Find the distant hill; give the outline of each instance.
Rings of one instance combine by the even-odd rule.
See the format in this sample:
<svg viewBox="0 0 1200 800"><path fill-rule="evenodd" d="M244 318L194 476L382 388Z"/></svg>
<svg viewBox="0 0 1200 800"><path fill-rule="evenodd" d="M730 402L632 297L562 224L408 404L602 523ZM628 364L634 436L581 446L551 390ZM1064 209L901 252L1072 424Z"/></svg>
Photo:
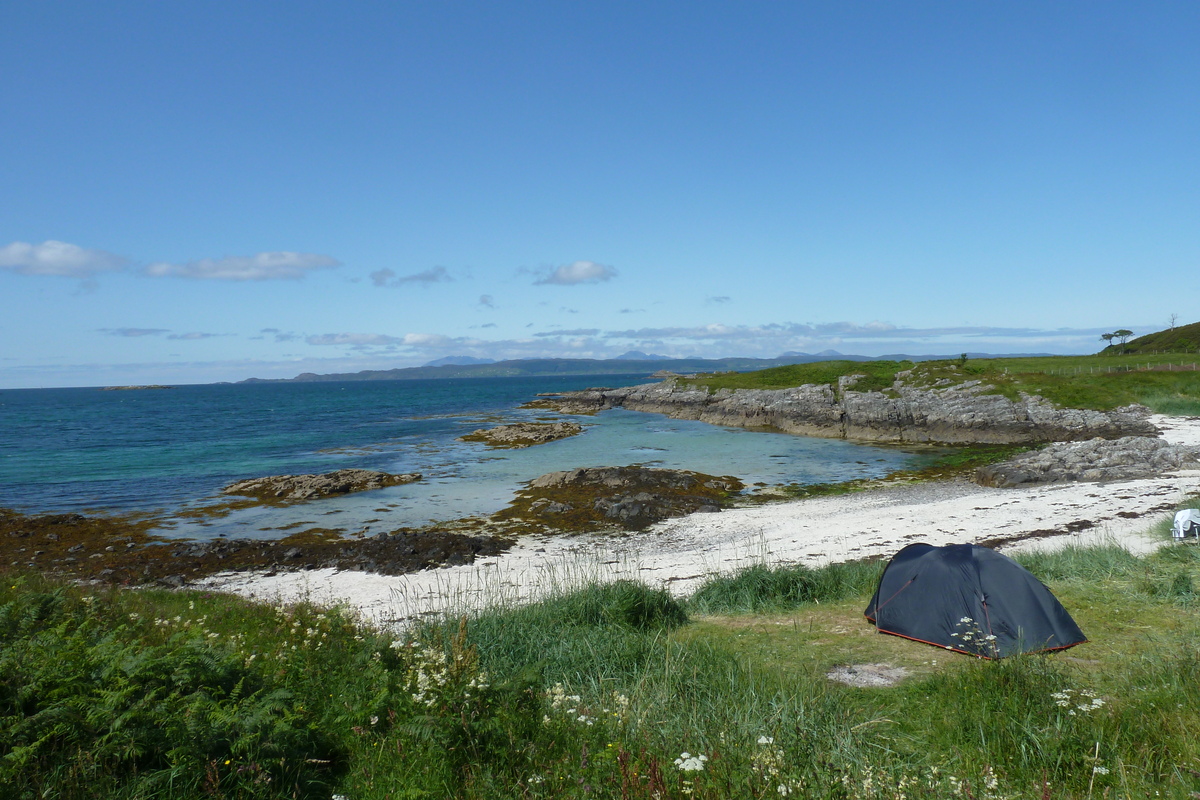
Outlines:
<svg viewBox="0 0 1200 800"><path fill-rule="evenodd" d="M447 363L417 367L326 374L304 373L289 379L271 379L249 378L240 383L295 382L330 382L503 377L531 377L561 375L618 375L649 376L664 371L682 374L724 372L747 372L772 367L832 360L828 355L786 354L774 359L745 358L702 359L636 358L637 353L626 353L619 359L525 359L469 364ZM959 354L910 356L894 355L875 357L836 354L836 359L860 361L897 360L925 361L957 358ZM973 358L1005 357L980 353L968 355ZM1019 354L1023 357L1047 354Z"/></svg>
<svg viewBox="0 0 1200 800"><path fill-rule="evenodd" d="M430 361L423 365L425 367L433 367L453 365L455 366L485 364L495 363L495 359L483 358L478 358L467 356L449 356Z"/></svg>
<svg viewBox="0 0 1200 800"><path fill-rule="evenodd" d="M671 357L659 355L650 355L640 351L628 351L616 357L612 360L671 360Z"/></svg>
<svg viewBox="0 0 1200 800"><path fill-rule="evenodd" d="M1144 335L1131 340L1124 345L1114 344L1104 348L1100 354L1111 355L1125 353L1188 352L1200 352L1200 321Z"/></svg>

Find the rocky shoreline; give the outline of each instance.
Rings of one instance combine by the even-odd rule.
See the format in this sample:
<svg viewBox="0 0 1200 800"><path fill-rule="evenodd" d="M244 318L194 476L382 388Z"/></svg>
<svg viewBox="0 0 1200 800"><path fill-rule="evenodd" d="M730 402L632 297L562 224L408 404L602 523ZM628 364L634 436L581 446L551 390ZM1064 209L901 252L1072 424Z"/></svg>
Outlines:
<svg viewBox="0 0 1200 800"><path fill-rule="evenodd" d="M616 533L643 529L656 522L697 512L719 512L743 486L738 479L685 471L632 466L587 468L545 474L517 493L509 507L487 518L469 518L423 528L398 528L364 537L333 529L311 528L275 540L222 538L206 541L167 538L150 533L161 520L149 517L68 514L28 515L0 507L0 568L27 569L77 580L91 580L120 585L162 585L179 587L221 572L248 571L265 574L327 569L401 576L433 568L461 566L508 551L519 537L534 533ZM362 470L341 470L321 475L283 475L250 480L226 486L225 493L254 496L260 502L301 502L408 482L415 477Z"/></svg>
<svg viewBox="0 0 1200 800"><path fill-rule="evenodd" d="M976 381L931 388L906 385L901 372L890 391L856 391L854 375L842 378L837 384L808 385L779 390L725 389L710 393L705 387L685 385L674 379L622 388L599 388L541 396L528 407L550 408L567 414L591 414L608 409L622 408L735 427L777 430L798 435L897 444L1026 444L1157 435L1157 429L1147 420L1149 409L1134 405L1107 412L1059 407L1039 397L1024 394L1017 400L990 393L991 387Z"/></svg>

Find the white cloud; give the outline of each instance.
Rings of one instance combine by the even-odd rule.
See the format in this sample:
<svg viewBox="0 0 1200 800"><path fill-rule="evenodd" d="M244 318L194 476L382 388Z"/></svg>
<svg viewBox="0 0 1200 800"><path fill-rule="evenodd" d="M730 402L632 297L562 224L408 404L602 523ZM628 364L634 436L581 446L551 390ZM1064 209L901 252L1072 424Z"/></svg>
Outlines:
<svg viewBox="0 0 1200 800"><path fill-rule="evenodd" d="M198 279L240 281L255 280L299 280L313 270L341 266L337 260L325 255L277 251L260 253L250 257L227 257L220 259L205 259L179 264L157 262L145 267L146 274L156 277L178 277Z"/></svg>
<svg viewBox="0 0 1200 800"><path fill-rule="evenodd" d="M570 264L559 266L535 282L536 285L548 284L567 285L574 285L588 283L597 283L613 279L617 274L615 268L590 261L576 261Z"/></svg>
<svg viewBox="0 0 1200 800"><path fill-rule="evenodd" d="M444 266L436 266L430 269L417 273L397 277L397 273L389 267L370 273L371 282L377 287L395 287L410 283L415 283L425 285L441 282L453 282L453 278Z"/></svg>
<svg viewBox="0 0 1200 800"><path fill-rule="evenodd" d="M48 240L38 245L21 242L14 242L0 249L0 268L28 275L46 275L86 279L99 272L121 269L128 261L117 255L100 250L84 248L61 241Z"/></svg>

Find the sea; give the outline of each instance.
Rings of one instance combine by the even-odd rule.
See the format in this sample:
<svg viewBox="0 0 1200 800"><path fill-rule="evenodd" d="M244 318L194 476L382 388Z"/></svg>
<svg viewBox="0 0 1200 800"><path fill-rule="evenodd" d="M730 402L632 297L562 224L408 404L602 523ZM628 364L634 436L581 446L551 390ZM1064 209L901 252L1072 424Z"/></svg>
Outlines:
<svg viewBox="0 0 1200 800"><path fill-rule="evenodd" d="M505 507L524 483L547 472L590 466L646 465L736 476L753 489L784 484L812 484L876 477L929 460L930 452L725 427L614 408L593 416L570 416L519 407L542 393L648 382L644 375L623 375L330 382L285 382L199 385L111 391L94 388L0 390L0 506L26 513L139 514L156 518L155 535L185 538L277 538L300 530L327 529L354 536L489 515ZM220 488L242 479L272 475L328 472L342 467L422 474L424 480L402 486L284 506L233 508ZM571 419L585 426L580 435L524 449L496 449L458 439L477 429L516 421Z"/></svg>

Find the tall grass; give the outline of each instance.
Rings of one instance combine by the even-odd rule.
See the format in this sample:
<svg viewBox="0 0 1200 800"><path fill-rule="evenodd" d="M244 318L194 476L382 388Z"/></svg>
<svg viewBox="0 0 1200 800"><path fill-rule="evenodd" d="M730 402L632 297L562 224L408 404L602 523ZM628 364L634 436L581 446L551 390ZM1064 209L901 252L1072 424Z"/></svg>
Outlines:
<svg viewBox="0 0 1200 800"><path fill-rule="evenodd" d="M885 565L881 560L840 562L817 568L795 565L771 568L758 564L730 576L712 578L697 590L689 600L689 607L700 613L755 613L777 611L808 603L836 601L873 592Z"/></svg>
<svg viewBox="0 0 1200 800"><path fill-rule="evenodd" d="M189 592L133 592L55 585L30 576L0 584L0 782L6 797L141 797L466 798L895 798L1187 797L1200 789L1200 618L1185 586L1200 583L1200 548L1186 543L1138 559L1115 547L1020 556L1076 616L1093 643L1062 653L983 662L888 636L868 636L861 612L883 565L869 561L814 569L756 567L702 587L686 604L633 581L563 590L535 603L431 621L399 637L360 625L347 611L307 605L275 607ZM827 666L865 660L905 663L913 674L894 688L857 688L829 682Z"/></svg>

